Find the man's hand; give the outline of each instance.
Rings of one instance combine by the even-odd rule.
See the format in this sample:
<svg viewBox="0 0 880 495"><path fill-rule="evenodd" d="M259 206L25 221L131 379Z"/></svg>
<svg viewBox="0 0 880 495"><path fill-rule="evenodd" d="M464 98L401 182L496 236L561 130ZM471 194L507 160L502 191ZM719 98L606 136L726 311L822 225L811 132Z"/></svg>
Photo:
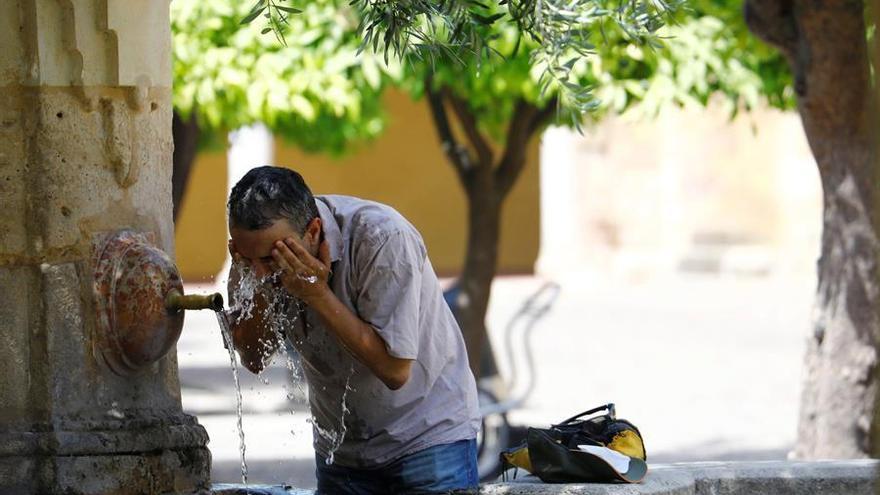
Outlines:
<svg viewBox="0 0 880 495"><path fill-rule="evenodd" d="M327 283L331 273L330 268L331 263L328 242L324 241L318 246L318 259L313 256L300 244L294 239L289 238L276 242L272 253L274 263L281 271L280 281L289 293L305 302L318 316L323 322L326 329L338 338L342 345L347 349L390 389L397 390L409 380L413 360L397 358L389 354L385 343L374 328L357 316L334 295ZM306 233L303 240L306 245L314 245L310 234Z"/></svg>
<svg viewBox="0 0 880 495"><path fill-rule="evenodd" d="M241 254L237 250L234 242L231 238L228 241L228 250L230 254L233 264L242 265L244 264Z"/></svg>
<svg viewBox="0 0 880 495"><path fill-rule="evenodd" d="M281 281L287 292L308 304L327 295L329 288L327 282L331 273L330 262L329 246L326 240L322 241L319 247L318 258L313 256L293 238L288 238L275 242L275 247L272 251L272 256L281 272ZM304 241L311 242L311 234L306 233Z"/></svg>

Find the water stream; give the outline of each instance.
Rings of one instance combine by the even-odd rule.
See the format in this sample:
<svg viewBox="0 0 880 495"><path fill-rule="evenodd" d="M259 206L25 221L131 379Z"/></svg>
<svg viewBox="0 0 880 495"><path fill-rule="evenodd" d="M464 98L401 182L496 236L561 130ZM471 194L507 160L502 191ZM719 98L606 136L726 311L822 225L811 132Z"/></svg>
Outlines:
<svg viewBox="0 0 880 495"><path fill-rule="evenodd" d="M350 383L355 371L353 363L346 379L343 395L341 399L341 410L339 430L333 433L336 438L332 443L325 462L328 465L332 465L334 461L336 451L341 445L347 430L345 423L345 417L350 411L347 406L347 396L349 391L351 390Z"/></svg>
<svg viewBox="0 0 880 495"><path fill-rule="evenodd" d="M247 485L247 477L248 471L246 461L246 448L242 417L242 397L239 379L236 355L231 334L225 312L219 310L216 315L227 350L228 349L234 384L236 392L237 406L237 425L240 442L241 470L243 484Z"/></svg>

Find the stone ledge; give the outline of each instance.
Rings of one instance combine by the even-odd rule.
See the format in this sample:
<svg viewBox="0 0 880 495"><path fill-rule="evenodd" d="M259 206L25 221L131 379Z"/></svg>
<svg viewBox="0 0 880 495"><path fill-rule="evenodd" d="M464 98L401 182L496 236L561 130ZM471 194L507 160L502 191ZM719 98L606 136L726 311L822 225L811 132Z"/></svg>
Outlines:
<svg viewBox="0 0 880 495"><path fill-rule="evenodd" d="M727 495L769 493L782 495L797 494L824 495L822 494L875 495L875 487L880 461L867 460L827 461L775 461L753 462L717 462L673 464L657 467L658 471L688 471L695 480L695 495Z"/></svg>
<svg viewBox="0 0 880 495"><path fill-rule="evenodd" d="M485 495L753 495L763 494L784 495L874 495L880 460L848 460L844 461L785 461L684 463L651 465L648 475L641 484L545 484L532 475L520 476L517 480L481 485L479 493ZM282 495L287 494L306 495L314 493L306 490L277 486L214 485L212 493L226 495Z"/></svg>
<svg viewBox="0 0 880 495"><path fill-rule="evenodd" d="M621 484L545 484L530 476L522 477L516 481L483 485L479 493L486 495L560 494L621 495L649 494L654 495L701 495L802 494L817 495L832 494L873 495L880 462L873 460L848 460L844 461L788 461L687 463L651 465L648 475L642 483L633 485Z"/></svg>
<svg viewBox="0 0 880 495"><path fill-rule="evenodd" d="M543 495L555 494L568 495L694 495L695 479L685 470L669 470L655 471L654 466L650 466L648 474L642 483L632 484L619 483L609 484L590 483L578 484L559 484L543 483L536 477L530 475L518 476L516 480L481 485L480 495L524 495L528 494Z"/></svg>
<svg viewBox="0 0 880 495"><path fill-rule="evenodd" d="M176 418L169 418L165 423L156 423L144 428L136 419L128 422L120 421L116 429L25 432L0 432L0 458L33 456L40 457L62 457L86 455L134 455L138 453L149 453L167 450L206 449L209 439L204 427L196 423L192 417L180 415Z"/></svg>

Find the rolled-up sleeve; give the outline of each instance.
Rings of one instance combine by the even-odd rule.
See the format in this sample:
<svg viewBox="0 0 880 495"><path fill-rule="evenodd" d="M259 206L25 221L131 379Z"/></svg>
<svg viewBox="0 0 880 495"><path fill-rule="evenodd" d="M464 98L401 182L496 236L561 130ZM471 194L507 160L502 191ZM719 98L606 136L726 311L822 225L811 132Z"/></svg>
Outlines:
<svg viewBox="0 0 880 495"><path fill-rule="evenodd" d="M422 284L422 273L426 256L424 246L418 234L406 231L393 231L386 236L366 242L356 250L355 263L357 300L356 306L359 317L372 326L383 340L390 355L402 359L417 359L419 346L419 330L420 296Z"/></svg>

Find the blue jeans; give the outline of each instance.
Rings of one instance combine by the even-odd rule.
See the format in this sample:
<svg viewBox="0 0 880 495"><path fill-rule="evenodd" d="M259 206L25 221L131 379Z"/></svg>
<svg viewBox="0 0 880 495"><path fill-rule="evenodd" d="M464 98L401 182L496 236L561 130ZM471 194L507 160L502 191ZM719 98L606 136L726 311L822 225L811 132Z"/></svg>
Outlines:
<svg viewBox="0 0 880 495"><path fill-rule="evenodd" d="M317 494L322 495L424 494L445 493L476 493L479 481L477 472L476 453L476 440L472 439L431 447L405 456L379 468L371 469L349 468L335 464L327 465L324 457L316 453Z"/></svg>

